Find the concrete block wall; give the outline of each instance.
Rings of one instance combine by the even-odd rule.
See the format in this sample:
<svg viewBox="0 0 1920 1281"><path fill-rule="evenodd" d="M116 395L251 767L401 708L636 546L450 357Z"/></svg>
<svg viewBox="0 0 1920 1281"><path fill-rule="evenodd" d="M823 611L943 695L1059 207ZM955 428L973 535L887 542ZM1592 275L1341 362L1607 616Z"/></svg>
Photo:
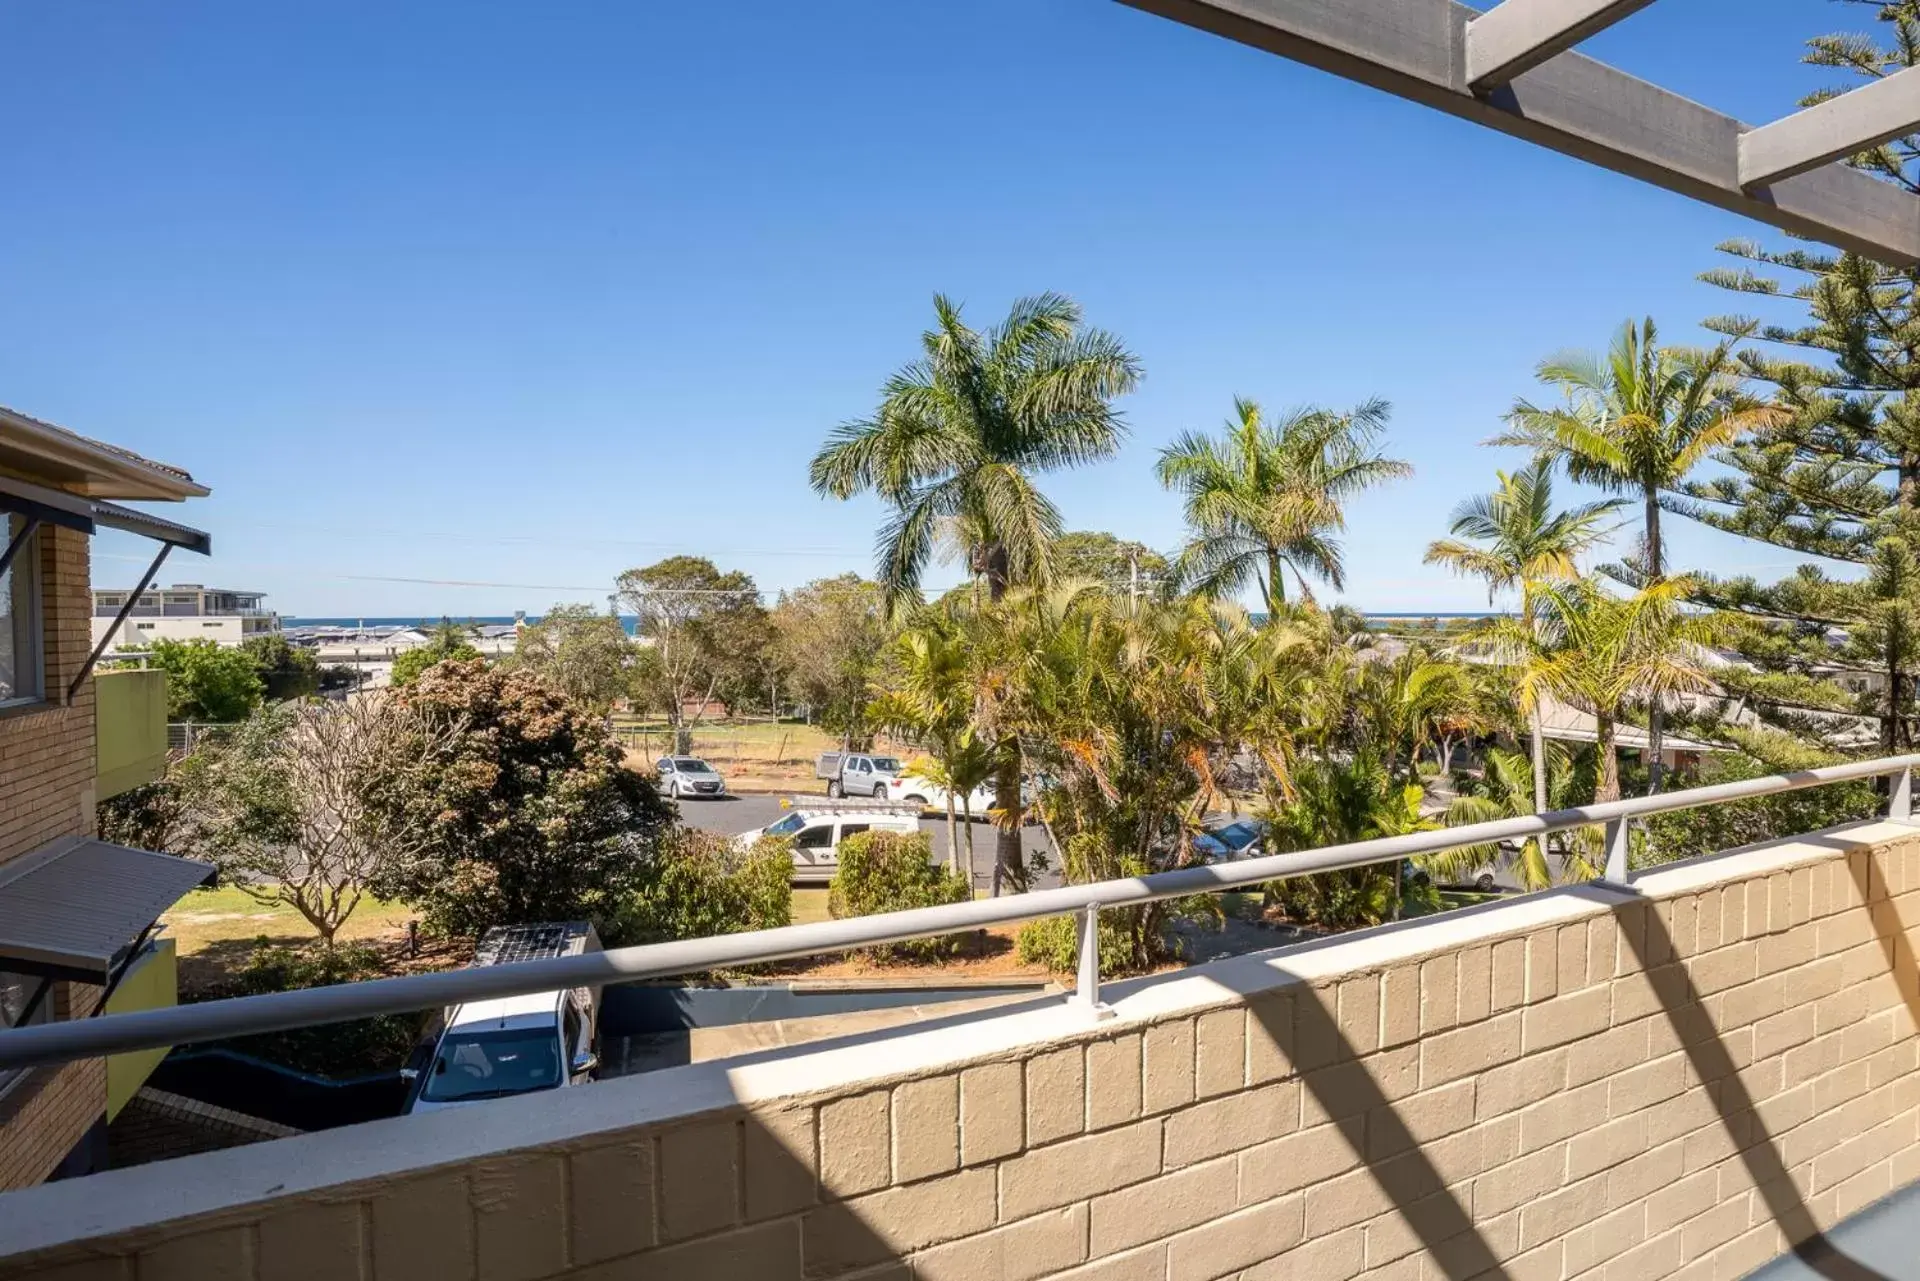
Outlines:
<svg viewBox="0 0 1920 1281"><path fill-rule="evenodd" d="M1920 976L1920 831L1881 822L1757 848L1640 877L1636 893L1566 890L1112 988L1117 1018L1095 1025L1055 1001L489 1105L276 1142L0 1196L0 1276L87 1281L309 1277L336 1281L668 1277L1165 1281L1370 1278L1734 1278L1920 1174Z"/></svg>
<svg viewBox="0 0 1920 1281"><path fill-rule="evenodd" d="M85 683L70 706L64 703L66 689L90 653L91 602L88 537L75 531L43 524L38 534L43 614L43 656L46 699L42 704L0 712L0 864L39 848L59 837L93 831L96 773L93 688ZM45 1178L104 1113L106 1096L104 1067L97 1062L32 1073L13 1081L0 1097L0 1189L30 1185ZM84 1017L91 1012L93 989L61 983L53 994L55 1017Z"/></svg>

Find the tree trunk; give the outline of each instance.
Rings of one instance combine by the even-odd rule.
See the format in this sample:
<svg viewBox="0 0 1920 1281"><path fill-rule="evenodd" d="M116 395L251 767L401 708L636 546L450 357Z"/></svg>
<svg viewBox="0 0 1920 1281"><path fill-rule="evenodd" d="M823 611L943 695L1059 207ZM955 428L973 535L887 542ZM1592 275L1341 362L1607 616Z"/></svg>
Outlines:
<svg viewBox="0 0 1920 1281"><path fill-rule="evenodd" d="M1596 802L1606 802L1620 799L1620 776L1614 733L1615 720L1611 714L1601 713L1596 715L1596 750L1599 758L1600 776L1596 792Z"/></svg>
<svg viewBox="0 0 1920 1281"><path fill-rule="evenodd" d="M958 831L954 798L950 788L946 800L946 816L949 841L949 867L958 871L960 852L958 838Z"/></svg>
<svg viewBox="0 0 1920 1281"><path fill-rule="evenodd" d="M974 885L975 867L975 849L969 793L962 796L962 810L964 821L963 829L966 841L966 876L970 894Z"/></svg>
<svg viewBox="0 0 1920 1281"><path fill-rule="evenodd" d="M1532 785L1534 813L1545 813L1548 803L1548 784L1544 733L1541 715L1536 707L1529 724L1530 751L1532 766ZM1544 833L1536 838L1542 867L1551 868L1547 861L1548 839Z"/></svg>
<svg viewBox="0 0 1920 1281"><path fill-rule="evenodd" d="M1267 565L1267 576L1262 588L1269 619L1273 618L1285 601L1284 565L1277 552L1270 550L1266 553Z"/></svg>
<svg viewBox="0 0 1920 1281"><path fill-rule="evenodd" d="M1645 567L1648 586L1659 581L1663 575L1664 561L1659 524L1660 511L1656 490L1650 487L1645 491L1644 502L1646 533ZM1663 773L1663 727L1664 711L1660 696L1657 692L1650 701L1648 766L1649 774L1649 795L1660 791Z"/></svg>
<svg viewBox="0 0 1920 1281"><path fill-rule="evenodd" d="M1022 807L1020 791L1020 754L1018 740L1010 736L1001 740L996 748L995 787L995 806L1001 813L1001 821L996 833L996 864L994 878L994 895L998 895L1003 885L1011 887L1014 892L1023 892L1028 888L1022 845Z"/></svg>

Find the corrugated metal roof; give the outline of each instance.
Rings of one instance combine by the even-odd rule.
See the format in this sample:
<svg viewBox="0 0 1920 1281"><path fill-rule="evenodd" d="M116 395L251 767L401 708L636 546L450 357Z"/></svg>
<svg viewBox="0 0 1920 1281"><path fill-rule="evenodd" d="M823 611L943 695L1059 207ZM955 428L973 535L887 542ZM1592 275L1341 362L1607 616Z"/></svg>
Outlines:
<svg viewBox="0 0 1920 1281"><path fill-rule="evenodd" d="M81 836L70 836L0 866L0 968L29 972L57 971L62 976L105 984L136 939L184 894L212 878L215 869L208 863L120 846Z"/></svg>

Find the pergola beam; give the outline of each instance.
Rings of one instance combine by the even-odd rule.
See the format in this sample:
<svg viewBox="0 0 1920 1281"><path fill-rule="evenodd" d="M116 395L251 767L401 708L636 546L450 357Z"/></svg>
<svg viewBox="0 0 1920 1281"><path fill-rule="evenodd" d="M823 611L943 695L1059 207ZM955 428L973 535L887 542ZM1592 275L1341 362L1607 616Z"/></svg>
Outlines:
<svg viewBox="0 0 1920 1281"><path fill-rule="evenodd" d="M1470 21L1466 29L1466 68L1468 83L1474 92L1482 93L1507 83L1590 36L1650 4L1653 0L1504 0L1483 15Z"/></svg>
<svg viewBox="0 0 1920 1281"><path fill-rule="evenodd" d="M1486 95L1472 93L1465 68L1466 29L1481 13L1449 0L1122 0L1129 5L1355 80L1759 221L1897 266L1920 263L1920 199L1864 173L1832 165L1750 192L1740 180L1740 121L1575 52L1562 53Z"/></svg>
<svg viewBox="0 0 1920 1281"><path fill-rule="evenodd" d="M1869 149L1881 143L1920 128L1920 67L1911 67L1771 123L1748 130L1739 138L1739 175L1743 187L1768 185Z"/></svg>

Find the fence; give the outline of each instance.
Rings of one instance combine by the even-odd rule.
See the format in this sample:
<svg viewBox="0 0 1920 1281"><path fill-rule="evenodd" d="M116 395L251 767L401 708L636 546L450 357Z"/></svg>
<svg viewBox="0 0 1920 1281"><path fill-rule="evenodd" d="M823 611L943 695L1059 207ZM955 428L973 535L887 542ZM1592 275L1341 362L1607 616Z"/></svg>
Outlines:
<svg viewBox="0 0 1920 1281"><path fill-rule="evenodd" d="M1802 771L1495 821L1025 894L758 931L609 950L592 954L215 1001L180 1007L0 1031L0 1070L189 1043L560 989L675 976L1074 914L1079 920L1079 975L1072 1001L1091 1017L1099 1017L1098 915L1101 910L1261 884L1276 879L1364 866L1463 847L1597 825L1605 828L1606 882L1626 885L1628 826L1634 818L1847 781L1889 777L1889 819L1911 821L1911 769L1920 764L1917 754Z"/></svg>

